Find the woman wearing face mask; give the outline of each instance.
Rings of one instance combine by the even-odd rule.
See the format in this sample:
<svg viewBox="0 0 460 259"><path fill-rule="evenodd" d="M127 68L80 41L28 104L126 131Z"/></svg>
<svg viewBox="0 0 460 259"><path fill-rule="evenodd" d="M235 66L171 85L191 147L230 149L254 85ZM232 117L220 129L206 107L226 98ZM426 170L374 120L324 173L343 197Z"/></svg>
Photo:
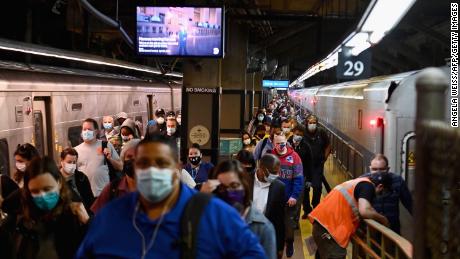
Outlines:
<svg viewBox="0 0 460 259"><path fill-rule="evenodd" d="M250 122L248 126L248 132L252 135L254 135L256 129L258 125L262 125L266 120L266 118L265 114L262 109L260 109L255 116Z"/></svg>
<svg viewBox="0 0 460 259"><path fill-rule="evenodd" d="M88 212L94 201L94 196L91 189L90 183L87 176L83 173L77 170L76 167L78 156L78 152L74 149L69 147L63 150L60 155L61 160L59 165L61 166L60 171L68 186L72 193L72 200L78 202L82 202Z"/></svg>
<svg viewBox="0 0 460 259"><path fill-rule="evenodd" d="M34 158L39 156L38 150L35 147L28 143L24 143L26 144L19 145L14 153L14 158L16 162L15 164L16 166L16 171L13 176L13 180L17 183L19 187L23 188L23 177L29 162Z"/></svg>
<svg viewBox="0 0 460 259"><path fill-rule="evenodd" d="M241 135L242 146L243 148L241 149L247 150L251 152L253 152L255 147L256 143L255 139L247 132L243 132L242 137Z"/></svg>
<svg viewBox="0 0 460 259"><path fill-rule="evenodd" d="M21 191L21 213L15 217L9 216L0 229L0 249L2 258L58 258L62 259L73 258L80 243L84 236L89 217L82 203L72 203L71 199L71 195L55 163L51 158L45 157L42 159L37 157L32 160L26 171L24 178L24 187Z"/></svg>
<svg viewBox="0 0 460 259"><path fill-rule="evenodd" d="M116 128L115 130L114 124L114 120L113 117L109 116L104 116L103 119L102 125L103 131L101 131L101 140L104 139L102 140L110 141L111 138L119 134L119 133Z"/></svg>
<svg viewBox="0 0 460 259"><path fill-rule="evenodd" d="M214 167L214 165L205 161L202 161L202 155L199 144L194 143L191 148L190 146L188 157L189 163L186 164L184 168L191 176L196 183L199 190L200 184L207 181L209 173L211 172Z"/></svg>
<svg viewBox="0 0 460 259"><path fill-rule="evenodd" d="M123 145L124 145L128 142L133 139L139 139L139 137L137 134L135 122L131 119L127 118L123 123L120 128L120 135L122 139Z"/></svg>
<svg viewBox="0 0 460 259"><path fill-rule="evenodd" d="M251 187L248 179L248 175L244 173L240 163L236 160L228 160L220 163L215 169L209 181L213 183L208 185L211 188L203 187L202 192L211 192L231 206L235 208L246 222L254 234L259 237L260 243L264 249L267 258L273 259L277 258L276 247L276 237L275 230L271 222L260 212L256 208L252 206Z"/></svg>
<svg viewBox="0 0 460 259"><path fill-rule="evenodd" d="M104 116L103 119L102 128L99 139L103 141L107 141L111 143L114 147L118 154L119 153L120 153L123 142L122 142L119 130L119 127L115 127L114 125L114 121L113 117L109 116ZM123 121L125 120L124 118Z"/></svg>

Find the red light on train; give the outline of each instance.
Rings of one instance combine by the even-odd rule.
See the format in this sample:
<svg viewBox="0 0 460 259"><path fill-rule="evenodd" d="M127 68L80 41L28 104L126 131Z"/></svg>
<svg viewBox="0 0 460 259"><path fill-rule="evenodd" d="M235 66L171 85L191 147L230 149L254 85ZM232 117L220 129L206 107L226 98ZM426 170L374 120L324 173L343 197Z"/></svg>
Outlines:
<svg viewBox="0 0 460 259"><path fill-rule="evenodd" d="M384 124L383 118L379 117L375 119L371 119L369 123L370 123L370 126L375 127L375 126L380 127L382 127Z"/></svg>

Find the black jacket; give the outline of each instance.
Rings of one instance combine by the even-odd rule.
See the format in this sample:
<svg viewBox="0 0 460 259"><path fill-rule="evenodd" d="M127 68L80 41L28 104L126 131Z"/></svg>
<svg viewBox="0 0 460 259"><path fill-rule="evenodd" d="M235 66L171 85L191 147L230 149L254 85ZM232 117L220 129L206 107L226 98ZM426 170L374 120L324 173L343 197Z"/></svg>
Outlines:
<svg viewBox="0 0 460 259"><path fill-rule="evenodd" d="M4 175L0 175L1 181L0 179L1 185L1 190L0 197L1 195L3 199L5 199L12 193L18 189L19 189L18 185L9 177Z"/></svg>
<svg viewBox="0 0 460 259"><path fill-rule="evenodd" d="M77 170L76 170L74 175L75 183L78 193L75 192L72 187L70 182L67 182L69 188L71 189L73 198L72 199L73 201L78 202L82 202L84 205L87 211L90 212L90 208L92 205L95 199L93 194L91 188L89 180L85 174Z"/></svg>
<svg viewBox="0 0 460 259"><path fill-rule="evenodd" d="M10 259L22 258L20 259L36 258L39 249L40 239L43 235L39 235L40 230L36 225L32 226L24 222L22 215L18 217L9 216L4 224L0 227L0 244L1 258ZM67 208L61 215L54 219L46 221L40 221L48 233L51 232L54 236L54 245L58 257L64 259L73 258L86 232L87 225L81 225L75 215Z"/></svg>
<svg viewBox="0 0 460 259"><path fill-rule="evenodd" d="M265 216L271 221L275 229L276 234L277 246L277 251L282 251L284 246L285 240L285 224L284 226L285 214L284 210L285 208L285 187L284 183L277 179L270 184L266 208L265 212Z"/></svg>
<svg viewBox="0 0 460 259"><path fill-rule="evenodd" d="M309 160L310 160L310 150L307 144L306 143L305 136L296 147L293 142L293 137L292 137L288 140L294 150L299 156L301 158L303 169L304 180L306 181L310 181L311 177L310 177L309 173L311 169L310 168L311 164Z"/></svg>

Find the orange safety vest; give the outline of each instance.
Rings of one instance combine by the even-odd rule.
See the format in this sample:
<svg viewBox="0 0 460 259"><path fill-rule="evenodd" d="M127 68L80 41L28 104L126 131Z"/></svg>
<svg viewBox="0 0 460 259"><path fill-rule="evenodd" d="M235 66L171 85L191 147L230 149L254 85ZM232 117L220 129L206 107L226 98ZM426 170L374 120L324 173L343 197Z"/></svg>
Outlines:
<svg viewBox="0 0 460 259"><path fill-rule="evenodd" d="M367 178L358 178L343 183L335 187L318 205L309 215L309 218L312 224L315 220L316 221L325 228L334 239L340 247L347 248L350 238L359 226L359 217L358 202L354 197L354 190L357 184L361 182L372 182Z"/></svg>

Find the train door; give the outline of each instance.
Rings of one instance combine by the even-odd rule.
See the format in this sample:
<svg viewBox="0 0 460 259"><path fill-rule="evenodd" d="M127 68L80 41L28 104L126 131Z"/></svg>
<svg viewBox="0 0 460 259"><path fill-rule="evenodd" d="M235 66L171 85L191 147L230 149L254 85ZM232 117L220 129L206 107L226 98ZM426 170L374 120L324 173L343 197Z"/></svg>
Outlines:
<svg viewBox="0 0 460 259"><path fill-rule="evenodd" d="M45 155L53 157L53 143L51 117L51 101L50 97L42 96L35 96L33 103L33 121L34 129L33 134L35 146L39 152L41 156Z"/></svg>

